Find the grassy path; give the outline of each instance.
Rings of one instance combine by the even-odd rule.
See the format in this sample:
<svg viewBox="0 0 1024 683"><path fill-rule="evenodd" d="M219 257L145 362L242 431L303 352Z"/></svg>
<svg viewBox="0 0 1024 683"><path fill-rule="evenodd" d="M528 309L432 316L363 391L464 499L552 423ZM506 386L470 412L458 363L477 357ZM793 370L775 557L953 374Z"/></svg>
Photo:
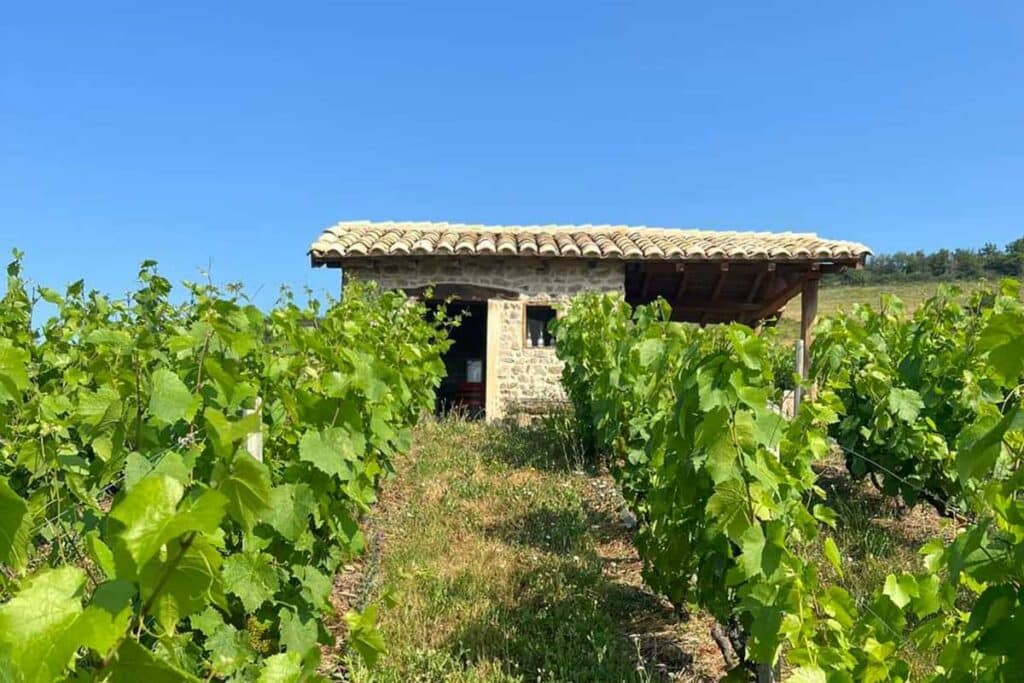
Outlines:
<svg viewBox="0 0 1024 683"><path fill-rule="evenodd" d="M449 420L428 422L417 430L413 452L396 462L398 475L386 484L369 527L380 540L371 560L352 570L336 587L335 600L344 603L367 591L366 575L394 591L395 605L382 612L380 624L390 651L371 673L356 663L351 679L358 682L653 681L713 681L724 675L721 656L708 634L712 621L699 613L680 619L668 604L644 588L639 563L621 514L621 501L609 476L585 468L555 431ZM823 466L820 480L841 520L833 534L846 561L846 575L840 579L821 558L822 581L843 585L859 604L867 601L889 573L918 568L917 548L927 537L950 532L928 508L903 509L896 501L880 497L868 484L850 482L840 460ZM918 672L930 671L935 653L905 651ZM816 543L806 551L821 557Z"/></svg>
<svg viewBox="0 0 1024 683"><path fill-rule="evenodd" d="M668 605L642 588L638 562L621 517L618 499L610 478L578 469L546 434L536 430L443 420L420 427L413 453L396 464L400 475L386 486L375 524L383 539L380 566L383 583L396 590L397 604L382 614L381 625L391 653L371 672L356 670L356 681L633 681L660 680L718 680L721 661L703 620L680 621Z"/></svg>

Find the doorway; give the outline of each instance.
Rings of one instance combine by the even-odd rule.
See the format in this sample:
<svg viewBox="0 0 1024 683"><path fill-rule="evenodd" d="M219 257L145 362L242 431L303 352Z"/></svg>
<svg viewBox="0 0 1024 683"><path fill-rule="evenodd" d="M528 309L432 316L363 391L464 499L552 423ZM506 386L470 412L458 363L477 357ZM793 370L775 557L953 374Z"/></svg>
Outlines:
<svg viewBox="0 0 1024 683"><path fill-rule="evenodd" d="M447 372L436 392L435 413L444 415L456 410L473 419L479 419L485 416L487 348L487 303L466 301L430 301L427 306L432 310L442 309L447 318L460 317L461 323L450 331L451 346L442 357Z"/></svg>

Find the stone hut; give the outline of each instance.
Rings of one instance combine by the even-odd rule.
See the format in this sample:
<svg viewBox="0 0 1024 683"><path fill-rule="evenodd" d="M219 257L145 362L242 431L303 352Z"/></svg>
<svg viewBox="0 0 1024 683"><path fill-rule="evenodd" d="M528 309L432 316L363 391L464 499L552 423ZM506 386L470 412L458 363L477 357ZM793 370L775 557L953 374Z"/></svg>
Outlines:
<svg viewBox="0 0 1024 683"><path fill-rule="evenodd" d="M342 283L355 279L376 281L383 289L401 290L418 299L431 290L431 305L447 305L468 316L454 334L454 343L445 360L450 376L439 392L439 402L475 401L490 420L565 400L559 379L561 368L547 324L562 303L581 292L618 292L635 306L662 297L672 305L673 319L704 324L737 321L754 326L779 314L786 302L802 292L801 330L808 350L820 275L849 267L861 267L870 251L863 244L825 239L806 233L739 232L600 225L489 226L425 222L383 222L355 221L339 223L325 230L310 248L311 265L342 268Z"/></svg>

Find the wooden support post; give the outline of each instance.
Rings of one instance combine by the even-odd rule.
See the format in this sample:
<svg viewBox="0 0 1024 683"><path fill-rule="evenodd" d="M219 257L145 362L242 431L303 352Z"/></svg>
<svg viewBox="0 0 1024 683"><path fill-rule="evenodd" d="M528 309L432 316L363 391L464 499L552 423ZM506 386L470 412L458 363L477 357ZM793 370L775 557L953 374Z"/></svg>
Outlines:
<svg viewBox="0 0 1024 683"><path fill-rule="evenodd" d="M810 375L811 369L810 363L812 340L812 329L817 316L819 280L818 275L814 275L803 282L801 304L800 338L803 342L804 350L804 372Z"/></svg>

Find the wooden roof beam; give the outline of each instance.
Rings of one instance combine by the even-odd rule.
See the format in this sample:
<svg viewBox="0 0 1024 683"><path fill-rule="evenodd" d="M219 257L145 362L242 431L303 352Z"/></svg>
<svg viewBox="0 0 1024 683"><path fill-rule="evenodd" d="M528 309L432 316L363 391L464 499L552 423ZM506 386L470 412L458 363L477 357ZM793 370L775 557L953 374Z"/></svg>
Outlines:
<svg viewBox="0 0 1024 683"><path fill-rule="evenodd" d="M715 305L706 304L708 305L693 304L673 306L673 310L682 313L706 313L710 314L717 313L727 314L744 313L755 313L759 311L761 307L758 303L736 302L725 302Z"/></svg>
<svg viewBox="0 0 1024 683"><path fill-rule="evenodd" d="M773 263L769 263L765 269L760 271L756 276L749 292L746 298L746 302L752 302L759 298L762 285L766 277L770 274L774 278L776 271L776 265Z"/></svg>
<svg viewBox="0 0 1024 683"><path fill-rule="evenodd" d="M777 294L769 301L763 305L753 318L759 319L764 318L776 312L787 302L801 292L805 281L813 279L816 280L820 278L820 273L816 271L808 271L787 285L782 291Z"/></svg>

